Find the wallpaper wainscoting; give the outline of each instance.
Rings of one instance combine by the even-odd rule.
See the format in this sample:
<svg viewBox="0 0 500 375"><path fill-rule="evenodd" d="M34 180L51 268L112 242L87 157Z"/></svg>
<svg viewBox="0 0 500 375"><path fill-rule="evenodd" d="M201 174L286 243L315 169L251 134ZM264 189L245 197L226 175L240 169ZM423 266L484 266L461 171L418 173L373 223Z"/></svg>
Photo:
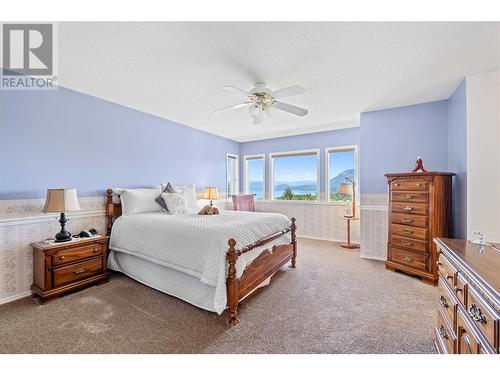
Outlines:
<svg viewBox="0 0 500 375"><path fill-rule="evenodd" d="M289 217L295 217L297 221L297 235L303 237L333 241L338 242L345 242L347 239L347 222L341 218L345 213L346 209L345 205L322 203L276 202L270 201L256 201L255 205L256 211L265 212L274 212L281 213ZM360 243L360 229L359 220L351 222L351 242Z"/></svg>
<svg viewBox="0 0 500 375"><path fill-rule="evenodd" d="M388 223L387 204L387 194L361 194L361 241L362 245L360 249L360 257L386 261L387 257Z"/></svg>

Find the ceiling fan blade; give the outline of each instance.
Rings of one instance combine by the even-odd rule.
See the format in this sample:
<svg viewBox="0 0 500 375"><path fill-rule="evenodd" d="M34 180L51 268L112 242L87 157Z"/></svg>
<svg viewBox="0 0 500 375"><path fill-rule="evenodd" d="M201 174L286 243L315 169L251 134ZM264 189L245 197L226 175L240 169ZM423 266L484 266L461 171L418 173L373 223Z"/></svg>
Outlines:
<svg viewBox="0 0 500 375"><path fill-rule="evenodd" d="M308 110L292 105L285 103L277 101L275 103L274 101L274 106L279 109L299 116L305 116L308 112Z"/></svg>
<svg viewBox="0 0 500 375"><path fill-rule="evenodd" d="M295 85L289 87L274 91L273 91L271 95L276 99L286 97L297 95L305 93L305 89L299 86Z"/></svg>
<svg viewBox="0 0 500 375"><path fill-rule="evenodd" d="M250 94L250 93L242 89L236 87L230 86L221 86L221 88L227 90L236 91L242 93L246 96L249 96Z"/></svg>
<svg viewBox="0 0 500 375"><path fill-rule="evenodd" d="M226 107L222 108L212 112L214 114L216 114L226 110L239 108L251 103L252 102L245 102L243 103L242 103Z"/></svg>

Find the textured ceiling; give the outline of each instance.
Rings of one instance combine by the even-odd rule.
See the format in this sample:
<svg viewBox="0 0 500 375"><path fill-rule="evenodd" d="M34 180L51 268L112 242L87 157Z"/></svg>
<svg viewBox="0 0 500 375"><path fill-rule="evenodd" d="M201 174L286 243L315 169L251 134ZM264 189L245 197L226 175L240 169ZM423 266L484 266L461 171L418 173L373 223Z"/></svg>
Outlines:
<svg viewBox="0 0 500 375"><path fill-rule="evenodd" d="M63 23L59 24L59 84L63 86L232 139L243 141L347 127L358 126L361 112L447 98L466 75L492 70L500 66L500 23L346 23L341 22L319 23L205 23ZM306 94L282 100L309 109L309 114L302 118L278 111L262 125L253 126L246 107L214 115L213 110L241 102L240 94L219 89L224 84L250 90L257 81L265 81L273 90L297 84L306 88Z"/></svg>

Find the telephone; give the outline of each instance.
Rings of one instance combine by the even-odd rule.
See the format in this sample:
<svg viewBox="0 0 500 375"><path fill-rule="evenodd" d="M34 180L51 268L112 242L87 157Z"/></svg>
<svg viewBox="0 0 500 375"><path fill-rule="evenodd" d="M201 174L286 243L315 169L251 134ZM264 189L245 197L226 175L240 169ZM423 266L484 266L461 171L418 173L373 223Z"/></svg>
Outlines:
<svg viewBox="0 0 500 375"><path fill-rule="evenodd" d="M98 234L97 230L95 229L89 229L88 231L84 230L82 231L76 236L74 237L85 238L92 237Z"/></svg>

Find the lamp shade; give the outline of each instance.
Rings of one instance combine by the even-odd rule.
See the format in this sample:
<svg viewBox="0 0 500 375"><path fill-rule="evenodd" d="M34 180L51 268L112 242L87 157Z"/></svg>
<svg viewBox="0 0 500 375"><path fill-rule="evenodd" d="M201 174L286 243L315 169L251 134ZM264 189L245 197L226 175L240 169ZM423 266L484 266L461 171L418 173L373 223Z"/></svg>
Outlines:
<svg viewBox="0 0 500 375"><path fill-rule="evenodd" d="M62 213L72 211L76 211L81 210L77 197L77 193L76 189L64 189L47 189L47 194L46 198L45 205L42 211L48 213Z"/></svg>
<svg viewBox="0 0 500 375"><path fill-rule="evenodd" d="M349 195L353 195L353 184L348 182L342 182L344 183L340 183L338 189L337 193L342 194Z"/></svg>
<svg viewBox="0 0 500 375"><path fill-rule="evenodd" d="M206 199L218 199L219 197L217 189L217 187L205 187L204 189L204 193L203 198Z"/></svg>

